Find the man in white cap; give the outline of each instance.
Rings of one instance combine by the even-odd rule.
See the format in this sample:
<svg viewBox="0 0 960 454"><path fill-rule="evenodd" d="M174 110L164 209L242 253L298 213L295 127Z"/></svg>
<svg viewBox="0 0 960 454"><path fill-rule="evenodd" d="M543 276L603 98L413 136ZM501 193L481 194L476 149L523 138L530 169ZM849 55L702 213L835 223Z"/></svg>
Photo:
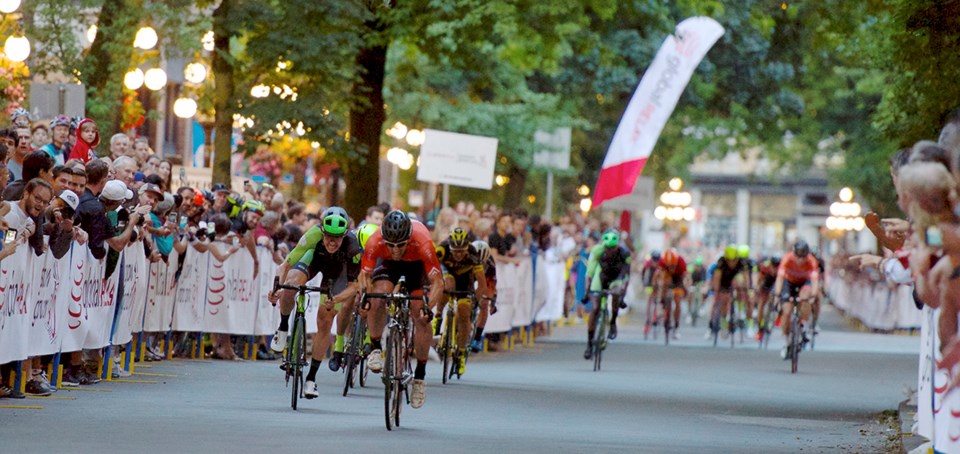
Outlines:
<svg viewBox="0 0 960 454"><path fill-rule="evenodd" d="M54 197L49 206L44 213L44 233L49 236L49 247L55 258L60 259L69 251L71 243L74 239L81 244L85 243L88 237L86 233L78 227L74 226L74 216L79 204L79 197L72 190L63 190L58 196Z"/></svg>

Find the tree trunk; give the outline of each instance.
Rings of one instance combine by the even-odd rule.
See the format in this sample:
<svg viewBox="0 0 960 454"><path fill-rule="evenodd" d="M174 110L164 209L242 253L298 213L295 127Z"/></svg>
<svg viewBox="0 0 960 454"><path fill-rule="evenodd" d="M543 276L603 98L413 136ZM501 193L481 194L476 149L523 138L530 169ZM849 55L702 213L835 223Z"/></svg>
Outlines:
<svg viewBox="0 0 960 454"><path fill-rule="evenodd" d="M132 52L128 42L132 42L135 32L131 22L127 16L129 2L122 0L106 0L101 7L98 19L98 35L84 59L82 75L85 85L87 99L86 114L97 122L102 136L109 137L118 130L122 116L122 79L128 63L129 54L118 54L114 49L127 48Z"/></svg>
<svg viewBox="0 0 960 454"><path fill-rule="evenodd" d="M360 74L352 89L353 104L350 113L350 138L362 158L345 162L343 168L348 190L344 194L344 207L348 213L358 216L365 212L368 207L377 204L377 190L379 182L379 158L381 133L385 117L383 91L387 47L380 36L386 25L380 20L374 19L364 23L372 36L367 38L368 46L359 50L355 61Z"/></svg>
<svg viewBox="0 0 960 454"><path fill-rule="evenodd" d="M294 200L300 201L304 200L304 195L306 182L307 160L301 160L295 166L292 173L293 181L291 194L291 198Z"/></svg>
<svg viewBox="0 0 960 454"><path fill-rule="evenodd" d="M213 103L215 112L215 133L214 142L213 183L223 183L230 187L231 181L231 142L233 125L232 112L232 104L234 93L233 64L229 59L232 28L229 22L230 10L235 0L222 0L220 6L213 12L213 25L215 49L212 60L212 68L215 86Z"/></svg>
<svg viewBox="0 0 960 454"><path fill-rule="evenodd" d="M527 171L512 165L508 174L509 182L506 187L504 196L503 207L509 209L514 209L520 207L524 198L524 192L527 175Z"/></svg>

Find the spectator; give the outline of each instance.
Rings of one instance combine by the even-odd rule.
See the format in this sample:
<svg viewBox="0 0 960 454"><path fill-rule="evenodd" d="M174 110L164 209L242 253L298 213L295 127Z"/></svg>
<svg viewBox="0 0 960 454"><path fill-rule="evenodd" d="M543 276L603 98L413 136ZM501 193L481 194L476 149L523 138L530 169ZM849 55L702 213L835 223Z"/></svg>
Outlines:
<svg viewBox="0 0 960 454"><path fill-rule="evenodd" d="M260 187L257 194L257 199L263 203L265 207L269 207L272 204L274 195L278 193L275 188L271 183L263 183Z"/></svg>
<svg viewBox="0 0 960 454"><path fill-rule="evenodd" d="M302 229L302 227L306 221L305 205L301 203L295 203L289 207L287 211L287 217L288 221L285 226L291 225L295 225Z"/></svg>
<svg viewBox="0 0 960 454"><path fill-rule="evenodd" d="M90 119L86 118L82 120L77 128L77 133L78 139L73 147L69 157L72 159L77 159L84 163L88 162L96 157L95 148L100 142L99 130L95 122Z"/></svg>
<svg viewBox="0 0 960 454"><path fill-rule="evenodd" d="M519 264L519 258L516 257L517 251L515 247L516 237L510 234L510 229L513 224L512 217L508 214L503 214L498 218L495 231L490 234L488 238L488 242L491 252L497 263L506 263Z"/></svg>
<svg viewBox="0 0 960 454"><path fill-rule="evenodd" d="M112 136L110 140L110 157L111 161L115 161L119 157L128 155L130 146L130 137L123 133L117 133Z"/></svg>
<svg viewBox="0 0 960 454"><path fill-rule="evenodd" d="M39 178L51 185L54 181L53 175L54 159L45 152L39 150L29 153L23 161L23 179L14 182L9 184L0 195L4 200L11 201L21 200L22 195L27 181Z"/></svg>
<svg viewBox="0 0 960 454"><path fill-rule="evenodd" d="M31 129L31 149L38 149L50 143L49 131L46 125L37 122Z"/></svg>
<svg viewBox="0 0 960 454"><path fill-rule="evenodd" d="M49 236L49 247L55 258L60 259L70 250L71 242L75 240L82 245L86 242L87 234L74 226L74 216L79 203L79 197L72 191L67 189L58 193L44 213L44 234Z"/></svg>
<svg viewBox="0 0 960 454"><path fill-rule="evenodd" d="M155 155L150 155L144 163L143 168L143 172L145 176L153 175L158 173L159 169L158 169L161 159Z"/></svg>
<svg viewBox="0 0 960 454"><path fill-rule="evenodd" d="M71 127L71 121L69 117L60 115L50 123L51 135L52 133L51 142L40 148L54 159L55 165L62 165L71 151L68 144L68 140Z"/></svg>
<svg viewBox="0 0 960 454"><path fill-rule="evenodd" d="M18 145L18 136L14 130L6 129L0 129L0 143L6 145L8 152L12 150L12 155L7 163L7 168L10 174L11 181L14 181L23 179L22 170L24 160L30 152L29 146L23 147Z"/></svg>
<svg viewBox="0 0 960 454"><path fill-rule="evenodd" d="M142 136L136 138L133 143L133 157L140 163L146 163L149 158L153 155L153 153L149 146L148 139Z"/></svg>
<svg viewBox="0 0 960 454"><path fill-rule="evenodd" d="M8 149L5 144L0 144L0 194L4 190L10 181L11 177L10 172L8 169Z"/></svg>
<svg viewBox="0 0 960 454"><path fill-rule="evenodd" d="M158 165L158 169L157 173L160 177L162 182L159 187L165 191L171 191L172 169L172 164L169 160L163 159Z"/></svg>

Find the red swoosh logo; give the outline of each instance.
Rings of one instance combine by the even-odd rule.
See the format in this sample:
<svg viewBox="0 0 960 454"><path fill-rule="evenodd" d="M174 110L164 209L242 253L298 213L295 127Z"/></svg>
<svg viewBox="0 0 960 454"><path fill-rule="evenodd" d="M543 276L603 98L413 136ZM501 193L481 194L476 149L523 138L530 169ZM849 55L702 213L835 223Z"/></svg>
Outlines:
<svg viewBox="0 0 960 454"><path fill-rule="evenodd" d="M937 394L941 394L947 390L948 385L946 384L945 384L941 387L936 387L935 385L934 389Z"/></svg>
<svg viewBox="0 0 960 454"><path fill-rule="evenodd" d="M219 309L216 310L212 310L212 309L208 312L212 315L217 315L219 313Z"/></svg>
<svg viewBox="0 0 960 454"><path fill-rule="evenodd" d="M218 305L222 303L224 299L223 297L219 297L221 298L215 302L214 301L212 298L208 300L211 305Z"/></svg>
<svg viewBox="0 0 960 454"><path fill-rule="evenodd" d="M225 289L225 285L222 285L220 289L215 289L211 288L210 291L213 293L220 293Z"/></svg>
<svg viewBox="0 0 960 454"><path fill-rule="evenodd" d="M78 318L82 315L82 308L80 311L74 312L68 307L68 313L71 317Z"/></svg>
<svg viewBox="0 0 960 454"><path fill-rule="evenodd" d="M951 409L950 412L952 416L956 418L960 417L960 411L955 410Z"/></svg>
<svg viewBox="0 0 960 454"><path fill-rule="evenodd" d="M7 274L8 272L8 270L7 269L3 269L1 270L0 271L1 272L3 273L1 274Z"/></svg>
<svg viewBox="0 0 960 454"><path fill-rule="evenodd" d="M211 277L211 280L216 281L222 281L225 277L225 275L221 275L218 279L218 277Z"/></svg>
<svg viewBox="0 0 960 454"><path fill-rule="evenodd" d="M70 320L72 321L68 321L68 326L71 330L76 329L81 325L81 324L80 320ZM73 324L75 321L76 325Z"/></svg>
<svg viewBox="0 0 960 454"><path fill-rule="evenodd" d="M78 271L79 270L82 270L83 266L83 261L80 261L77 266Z"/></svg>
<svg viewBox="0 0 960 454"><path fill-rule="evenodd" d="M214 268L219 269L223 268L222 267L222 262L215 262L214 264Z"/></svg>
<svg viewBox="0 0 960 454"><path fill-rule="evenodd" d="M72 291L71 292L71 297L75 302L79 303L81 300L81 296L74 295Z"/></svg>
<svg viewBox="0 0 960 454"><path fill-rule="evenodd" d="M4 292L6 289L6 287L0 287L0 293Z"/></svg>
<svg viewBox="0 0 960 454"><path fill-rule="evenodd" d="M82 278L81 280L77 281L79 280L74 280L75 287L76 286L81 286L82 284Z"/></svg>

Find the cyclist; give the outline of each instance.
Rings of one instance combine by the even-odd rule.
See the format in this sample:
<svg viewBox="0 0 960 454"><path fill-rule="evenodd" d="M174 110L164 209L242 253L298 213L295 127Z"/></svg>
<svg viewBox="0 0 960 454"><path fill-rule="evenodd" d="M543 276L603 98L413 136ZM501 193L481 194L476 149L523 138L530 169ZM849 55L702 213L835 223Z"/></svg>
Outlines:
<svg viewBox="0 0 960 454"><path fill-rule="evenodd" d="M589 319L588 334L588 345L583 357L589 360L592 356L592 344L598 318L600 312L599 293L608 290L612 290L613 301L609 302L612 308L608 338L612 340L616 338L617 332L616 321L620 307L626 307L622 302L628 281L631 257L629 250L619 244L619 233L612 229L604 233L600 243L591 251L587 269L587 275L590 280L590 295L592 312Z"/></svg>
<svg viewBox="0 0 960 454"><path fill-rule="evenodd" d="M708 276L706 267L703 264L703 256L696 256L693 266L688 266L688 272L690 276L691 287L691 293L702 300L703 296L703 288ZM700 309L694 306L695 302L693 297L688 298L688 320L692 324L694 315L692 311Z"/></svg>
<svg viewBox="0 0 960 454"><path fill-rule="evenodd" d="M310 369L304 385L304 397L311 399L318 396L315 380L316 374L330 341L329 335L332 321L340 305L353 299L358 289L357 280L360 270L361 250L355 234L347 229L347 213L341 207L330 207L322 215L321 223L307 231L279 269L276 275L287 285L304 285L318 273L323 273L320 287L330 292L334 284L343 276L347 282L346 287L332 298L324 301L317 314L317 332L314 336ZM279 297L280 303L280 323L271 343L272 350L282 352L287 341L289 318L295 304L295 291L285 290L278 295L272 292L268 298L274 305ZM310 250L305 247L311 243L317 245Z"/></svg>
<svg viewBox="0 0 960 454"><path fill-rule="evenodd" d="M745 266L744 261L740 260L737 246L732 244L725 247L724 254L717 262L712 277L712 287L714 295L714 309L713 314L717 314L719 309L720 318L720 326L714 326L715 320L711 319L711 330L721 329L725 331L728 327L728 319L723 315L729 313L734 286L734 282L738 275L745 271Z"/></svg>
<svg viewBox="0 0 960 454"><path fill-rule="evenodd" d="M671 291L673 303L673 334L674 338L678 337L676 330L679 325L679 320L681 313L681 300L688 292L684 281L687 271L687 264L680 254L672 248L664 252L659 262L658 262L653 281L655 286L662 291Z"/></svg>
<svg viewBox="0 0 960 454"><path fill-rule="evenodd" d="M343 356L345 345L345 333L351 321L354 308L355 299L350 299L342 304L336 318L337 322L336 333L333 351L331 358L328 364L329 369L335 372L339 370L343 363ZM372 223L365 223L353 231L357 238L361 252L363 251L367 240L373 233L379 229L379 225Z"/></svg>
<svg viewBox="0 0 960 454"><path fill-rule="evenodd" d="M653 316L655 313L655 302L652 296L654 283L654 275L661 258L660 252L654 249L651 253L649 258L643 264L641 272L641 277L647 297L646 321L644 329L645 337L649 332Z"/></svg>
<svg viewBox="0 0 960 454"><path fill-rule="evenodd" d="M444 275L445 289L449 291L474 291L478 302L486 296L486 280L484 266L480 260L479 253L469 240L467 231L459 227L455 227L447 238L436 246L436 253ZM464 298L458 301L456 320L457 326L457 344L461 351L465 349L472 333L469 332L471 320L472 305L469 299ZM437 303L437 327L440 328L440 316L446 303L445 299ZM460 355L458 367L461 375L465 372L466 355ZM477 285L474 290L474 281Z"/></svg>
<svg viewBox="0 0 960 454"><path fill-rule="evenodd" d="M746 244L741 244L738 248L738 256L744 267L744 271L738 278L737 282L738 300L743 302L745 310L743 314L742 318L746 323L747 334L751 336L755 328L753 316L754 301L751 297L754 287L753 275L756 268L756 264L750 257L750 247Z"/></svg>
<svg viewBox="0 0 960 454"><path fill-rule="evenodd" d="M766 309L767 303L772 294L781 260L780 256L772 256L761 262L758 267L758 275L757 273L758 287L755 295L758 311L758 326L762 329L771 330L770 326L764 326ZM758 340L762 334L758 331Z"/></svg>
<svg viewBox="0 0 960 454"><path fill-rule="evenodd" d="M409 305L414 325L414 348L417 361L410 399L412 408L421 408L425 401L425 370L432 339L430 307L442 300L444 289L443 277L429 230L420 221L412 221L403 211L395 210L387 214L380 229L372 234L368 240L362 259L359 280L362 289L372 289L376 293L391 293L401 276L405 276L409 291L414 294L422 294L424 278L429 281L430 291L426 306L423 301L411 300ZM368 319L373 352L368 356L368 367L371 372L379 373L383 365L382 347L380 337L386 323L386 308L381 300L371 300ZM378 259L383 261L377 266Z"/></svg>
<svg viewBox="0 0 960 454"><path fill-rule="evenodd" d="M790 331L789 319L793 310L793 303L789 298L797 298L801 301L808 301L800 307L801 323L809 318L811 307L810 301L819 291L819 269L817 260L810 252L809 245L803 240L798 240L794 245L793 250L784 256L779 266L774 288L774 294L782 303L781 315L784 338L789 339ZM781 352L781 358L786 359L790 358L793 352L785 345Z"/></svg>
<svg viewBox="0 0 960 454"><path fill-rule="evenodd" d="M477 325L471 345L471 350L475 353L480 352L483 348L483 333L488 316L490 314L496 313L496 286L497 282L496 271L496 264L488 244L485 241L477 240L472 243L473 247L477 250L480 261L483 265L486 284L486 293L480 300L480 312L477 319Z"/></svg>

